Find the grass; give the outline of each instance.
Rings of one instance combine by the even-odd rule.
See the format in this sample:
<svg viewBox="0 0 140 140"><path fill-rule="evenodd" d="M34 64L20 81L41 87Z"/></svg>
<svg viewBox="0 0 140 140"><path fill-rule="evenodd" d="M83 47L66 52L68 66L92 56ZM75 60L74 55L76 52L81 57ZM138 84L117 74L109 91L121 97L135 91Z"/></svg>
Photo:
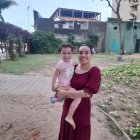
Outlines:
<svg viewBox="0 0 140 140"><path fill-rule="evenodd" d="M31 71L38 70L44 67L44 65L46 69L49 68L53 69L60 58L60 55L58 54L48 54L42 55L36 54L38 55L26 55L26 58L19 58L19 59L15 61L5 60L0 63L0 73L13 74L22 74ZM107 63L104 65L114 62L116 62L116 55L110 54L100 54L100 53L92 56L92 60L91 61L94 66L95 61L96 62L103 63ZM73 54L72 57L74 63L78 63L78 61L77 54ZM128 61L128 59L126 60L125 58L125 61ZM136 61L138 61L137 59Z"/></svg>
<svg viewBox="0 0 140 140"><path fill-rule="evenodd" d="M99 53L92 56L96 57L95 58L100 60L101 59L105 59L106 60L111 59L109 60L114 59L115 59L116 55L112 54L103 53L105 54L101 53Z"/></svg>
<svg viewBox="0 0 140 140"><path fill-rule="evenodd" d="M0 63L0 73L11 74L21 74L31 71L38 70L44 67L45 65L46 69L49 68L53 68L54 66L54 69L56 64L60 58L60 55L56 54L50 54L42 55L36 54L38 55L26 55L26 57L24 58L19 58L19 59L15 61L7 60L2 61L2 63ZM97 55L93 56L93 59L100 59L107 58L107 57L106 53L105 55L98 54L100 55ZM77 56L78 55L74 54L72 56L73 61L76 63L78 63ZM108 59L110 59L109 57L108 55ZM112 59L112 56L111 57Z"/></svg>
<svg viewBox="0 0 140 140"><path fill-rule="evenodd" d="M26 55L26 57L24 58L19 58L18 60L14 61L6 60L2 61L2 63L0 65L0 73L13 74L22 74L29 71L41 69L44 65L46 65L47 62L49 64L47 65L52 65L52 64L54 60L55 59L53 58L58 59L56 58L52 55L53 56L49 55L49 57L46 55Z"/></svg>

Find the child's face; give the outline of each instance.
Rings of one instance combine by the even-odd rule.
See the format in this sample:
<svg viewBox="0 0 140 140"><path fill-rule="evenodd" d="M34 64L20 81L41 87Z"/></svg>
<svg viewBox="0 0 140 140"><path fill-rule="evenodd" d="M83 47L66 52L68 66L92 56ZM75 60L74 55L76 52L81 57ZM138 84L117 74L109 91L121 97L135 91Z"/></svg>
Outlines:
<svg viewBox="0 0 140 140"><path fill-rule="evenodd" d="M72 52L71 48L62 48L61 51L60 55L61 53L61 58L62 58L64 62L70 62Z"/></svg>

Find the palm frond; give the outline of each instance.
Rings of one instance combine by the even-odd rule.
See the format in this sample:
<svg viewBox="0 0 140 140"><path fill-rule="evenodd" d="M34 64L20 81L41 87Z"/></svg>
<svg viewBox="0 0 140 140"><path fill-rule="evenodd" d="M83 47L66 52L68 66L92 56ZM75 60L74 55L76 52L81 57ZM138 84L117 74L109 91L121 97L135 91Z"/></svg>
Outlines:
<svg viewBox="0 0 140 140"><path fill-rule="evenodd" d="M5 22L5 21L2 15L0 13L0 21Z"/></svg>
<svg viewBox="0 0 140 140"><path fill-rule="evenodd" d="M15 5L17 5L17 3L13 0L0 0L0 9L3 10Z"/></svg>

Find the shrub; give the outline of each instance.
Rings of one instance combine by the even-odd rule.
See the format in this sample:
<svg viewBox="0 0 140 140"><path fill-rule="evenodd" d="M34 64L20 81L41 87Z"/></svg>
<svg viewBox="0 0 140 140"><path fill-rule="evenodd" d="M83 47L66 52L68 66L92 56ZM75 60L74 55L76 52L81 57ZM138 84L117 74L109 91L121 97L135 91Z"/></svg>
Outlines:
<svg viewBox="0 0 140 140"><path fill-rule="evenodd" d="M59 39L55 38L54 34L50 32L36 31L33 33L32 34L32 38L31 36L32 40L32 53L41 54L48 54L57 53L57 50L58 46L63 42Z"/></svg>

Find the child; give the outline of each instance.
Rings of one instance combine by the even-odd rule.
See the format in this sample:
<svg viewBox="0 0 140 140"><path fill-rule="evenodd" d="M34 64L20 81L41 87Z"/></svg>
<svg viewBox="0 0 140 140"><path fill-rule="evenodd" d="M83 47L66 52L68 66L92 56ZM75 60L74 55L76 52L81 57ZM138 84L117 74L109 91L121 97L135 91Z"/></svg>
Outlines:
<svg viewBox="0 0 140 140"><path fill-rule="evenodd" d="M58 99L57 97L57 93L59 89L71 90L75 90L74 89L70 87L70 81L73 75L74 71L74 67L73 63L71 59L72 50L72 46L68 44L62 44L59 49L60 55L61 55L61 59L57 64L55 72L53 76L52 83L52 91L56 92L55 96L54 97L50 97L50 99L51 103L60 102L64 99ZM77 128L76 127L76 126L73 119L73 115L76 109L81 101L81 98L76 98L76 100L75 98L71 104L67 117L64 119L72 125L73 129ZM57 84L58 84L56 87L56 80L58 80Z"/></svg>

